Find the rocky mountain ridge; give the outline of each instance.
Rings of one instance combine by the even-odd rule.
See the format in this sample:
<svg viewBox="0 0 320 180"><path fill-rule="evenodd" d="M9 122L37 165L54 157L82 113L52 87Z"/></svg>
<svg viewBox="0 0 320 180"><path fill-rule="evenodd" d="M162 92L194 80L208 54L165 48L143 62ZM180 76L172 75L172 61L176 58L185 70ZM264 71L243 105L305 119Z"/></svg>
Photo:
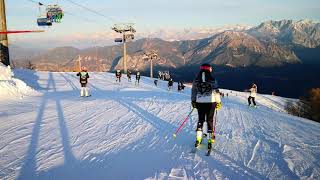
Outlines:
<svg viewBox="0 0 320 180"><path fill-rule="evenodd" d="M262 23L258 26L240 31L226 31L215 34L211 37L198 40L170 41L166 41L156 38L144 38L128 43L127 53L128 51L128 68L132 70L139 70L143 71L149 69L150 63L144 57L144 53L153 50L157 51L160 59L154 60L155 68L178 68L198 65L202 63L208 63L221 66L238 67L247 67L251 66L266 67L282 66L288 64L295 64L303 63L303 59L299 58L294 51L294 47L305 48L317 48L320 44L320 24L305 20L295 22L291 20L282 20L280 21L269 21ZM61 47L49 50L40 55L36 55L28 59L39 70L64 71L73 71L77 69L77 64L80 60L82 65L88 66L89 70L94 71L112 71L116 69L122 69L122 45L114 45L116 46L94 47L80 50L80 49L69 47ZM14 59L15 62L23 61L23 59Z"/></svg>

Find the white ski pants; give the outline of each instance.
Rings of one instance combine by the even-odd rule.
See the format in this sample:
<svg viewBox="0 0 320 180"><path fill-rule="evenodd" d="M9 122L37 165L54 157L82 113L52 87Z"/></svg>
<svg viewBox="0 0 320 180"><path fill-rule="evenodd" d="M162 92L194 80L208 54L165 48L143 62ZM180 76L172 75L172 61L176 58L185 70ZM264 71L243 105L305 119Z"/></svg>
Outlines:
<svg viewBox="0 0 320 180"><path fill-rule="evenodd" d="M80 95L83 96L88 96L89 95L88 92L88 88L86 87L81 87L81 90Z"/></svg>

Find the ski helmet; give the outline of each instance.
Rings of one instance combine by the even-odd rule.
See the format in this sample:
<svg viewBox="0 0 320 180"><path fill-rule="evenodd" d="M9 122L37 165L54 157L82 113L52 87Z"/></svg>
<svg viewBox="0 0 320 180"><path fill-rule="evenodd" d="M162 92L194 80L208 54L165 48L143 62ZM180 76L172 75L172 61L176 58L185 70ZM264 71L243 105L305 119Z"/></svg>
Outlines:
<svg viewBox="0 0 320 180"><path fill-rule="evenodd" d="M211 72L212 70L212 69L211 65L207 64L203 64L200 66L200 70L207 71Z"/></svg>
<svg viewBox="0 0 320 180"><path fill-rule="evenodd" d="M81 71L87 71L87 68L84 66L82 66L81 69Z"/></svg>

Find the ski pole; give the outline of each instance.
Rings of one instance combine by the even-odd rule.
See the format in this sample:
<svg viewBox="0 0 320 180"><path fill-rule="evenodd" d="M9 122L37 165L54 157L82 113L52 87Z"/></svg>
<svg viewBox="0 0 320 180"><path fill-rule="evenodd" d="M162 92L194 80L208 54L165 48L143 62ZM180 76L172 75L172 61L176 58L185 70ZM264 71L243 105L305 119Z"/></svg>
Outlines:
<svg viewBox="0 0 320 180"><path fill-rule="evenodd" d="M183 126L193 111L194 109L193 107L190 113L189 113L180 126L175 132L173 135L174 138L176 138L177 134Z"/></svg>
<svg viewBox="0 0 320 180"><path fill-rule="evenodd" d="M213 129L214 127L213 132L213 137L215 140L215 133L216 127L217 115L217 111L218 113L217 109L215 109L214 120L214 125Z"/></svg>

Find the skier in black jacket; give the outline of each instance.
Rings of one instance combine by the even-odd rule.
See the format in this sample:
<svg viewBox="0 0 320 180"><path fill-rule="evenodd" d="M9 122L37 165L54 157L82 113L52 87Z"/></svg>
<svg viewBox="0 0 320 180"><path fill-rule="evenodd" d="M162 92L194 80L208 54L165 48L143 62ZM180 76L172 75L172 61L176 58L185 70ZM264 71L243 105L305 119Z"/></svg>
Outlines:
<svg viewBox="0 0 320 180"><path fill-rule="evenodd" d="M89 96L87 86L89 75L87 71L87 68L83 66L82 68L81 66L81 72L79 72L78 71L77 76L80 76L81 91L80 94L81 97L85 96L87 97Z"/></svg>
<svg viewBox="0 0 320 180"><path fill-rule="evenodd" d="M140 76L141 78L139 70L136 74L136 78L135 85L137 85L138 84L139 86Z"/></svg>
<svg viewBox="0 0 320 180"><path fill-rule="evenodd" d="M170 78L170 80L168 82L168 91L171 91L173 87L173 83L174 83L172 78Z"/></svg>
<svg viewBox="0 0 320 180"><path fill-rule="evenodd" d="M204 64L200 66L200 71L196 78L193 82L191 99L192 103L192 107L198 109L198 120L196 132L196 140L195 147L197 147L202 143L203 124L206 120L208 126L207 130L208 136L208 149L211 149L213 143L215 139L214 134L214 126L213 121L215 109L219 109L221 107L221 103L220 94L218 88L217 81L213 78L212 74L212 67L208 64Z"/></svg>
<svg viewBox="0 0 320 180"><path fill-rule="evenodd" d="M178 92L183 91L185 86L182 81L179 81L178 84Z"/></svg>
<svg viewBox="0 0 320 180"><path fill-rule="evenodd" d="M117 72L115 73L116 77L116 82L119 82L120 84L121 80L121 75L122 75L120 70L119 69L115 71Z"/></svg>
<svg viewBox="0 0 320 180"><path fill-rule="evenodd" d="M131 71L129 70L128 69L127 74L128 82L131 82Z"/></svg>

